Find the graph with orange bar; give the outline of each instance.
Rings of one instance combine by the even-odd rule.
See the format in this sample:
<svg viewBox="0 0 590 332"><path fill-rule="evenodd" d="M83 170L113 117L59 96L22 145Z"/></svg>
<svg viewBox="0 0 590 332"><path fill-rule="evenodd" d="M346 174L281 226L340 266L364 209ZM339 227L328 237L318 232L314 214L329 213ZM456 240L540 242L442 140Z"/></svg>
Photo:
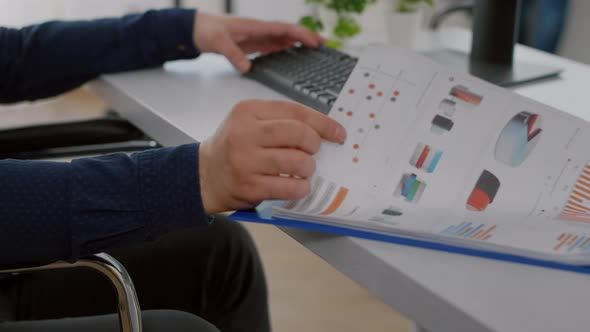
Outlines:
<svg viewBox="0 0 590 332"><path fill-rule="evenodd" d="M466 87L465 86L457 85L458 86L454 86L451 90L450 95L458 99L474 106L479 106L483 99L483 96L475 93L471 91Z"/></svg>
<svg viewBox="0 0 590 332"><path fill-rule="evenodd" d="M561 233L557 239L557 244L553 248L554 251L571 252L577 249L580 251L585 252L590 251L590 237L584 236L568 233Z"/></svg>
<svg viewBox="0 0 590 332"><path fill-rule="evenodd" d="M457 225L453 225L448 227L439 234L450 235L470 239L476 240L485 241L489 240L493 235L493 231L497 228L497 225L477 224L479 225L474 224L471 222L464 222Z"/></svg>
<svg viewBox="0 0 590 332"><path fill-rule="evenodd" d="M350 190L347 188L325 178L320 176L318 176L311 181L311 191L309 195L302 199L287 202L284 206L284 208L302 213L307 213L311 215L330 215L337 211L340 207L341 208L349 195Z"/></svg>
<svg viewBox="0 0 590 332"><path fill-rule="evenodd" d="M581 174L574 185L571 193L566 203L559 216L559 219L563 220L587 223L590 223L590 165L587 164L584 168Z"/></svg>
<svg viewBox="0 0 590 332"><path fill-rule="evenodd" d="M335 212L342 204L346 198L349 192L348 188L342 187L340 187L336 195L327 208L322 212L321 211L321 215L329 215Z"/></svg>

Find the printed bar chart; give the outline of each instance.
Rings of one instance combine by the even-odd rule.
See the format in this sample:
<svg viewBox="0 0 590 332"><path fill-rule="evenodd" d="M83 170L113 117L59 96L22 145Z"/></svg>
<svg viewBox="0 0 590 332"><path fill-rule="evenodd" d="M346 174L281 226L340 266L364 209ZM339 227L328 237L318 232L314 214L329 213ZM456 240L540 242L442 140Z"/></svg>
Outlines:
<svg viewBox="0 0 590 332"><path fill-rule="evenodd" d="M393 207L388 207L388 208L383 210L380 214L393 217L397 217L403 215L403 213L400 208L395 207L391 206Z"/></svg>
<svg viewBox="0 0 590 332"><path fill-rule="evenodd" d="M485 169L480 176L474 188L467 201L466 206L468 210L473 211L483 211L493 202L496 195L499 189L500 185L500 181L495 175Z"/></svg>
<svg viewBox="0 0 590 332"><path fill-rule="evenodd" d="M582 172L574 185L573 189L566 203L559 216L559 219L578 222L590 223L590 165L587 164L582 171Z"/></svg>
<svg viewBox="0 0 590 332"><path fill-rule="evenodd" d="M581 236L569 233L562 233L557 239L557 243L553 249L555 251L564 251L571 252L577 249L584 252L590 251L590 237L585 236Z"/></svg>
<svg viewBox="0 0 590 332"><path fill-rule="evenodd" d="M349 190L348 189L344 187L340 187L336 195L333 199L329 206L322 213L321 211L321 215L329 215L335 212L342 204L346 198L348 194Z"/></svg>
<svg viewBox="0 0 590 332"><path fill-rule="evenodd" d="M318 176L311 182L311 192L307 197L300 200L292 201L287 202L283 207L297 211L313 214L330 215L337 211L342 205L346 199L349 193L349 189L345 187L339 186L335 183L320 176Z"/></svg>
<svg viewBox="0 0 590 332"><path fill-rule="evenodd" d="M393 195L397 197L403 196L407 202L418 203L426 187L426 183L419 179L416 174L404 174L397 187Z"/></svg>
<svg viewBox="0 0 590 332"><path fill-rule="evenodd" d="M463 86L458 85L454 87L453 87L450 93L450 95L462 101L472 105L475 106L479 106L482 100L483 100L483 96L476 94L472 92L467 88Z"/></svg>
<svg viewBox="0 0 590 332"><path fill-rule="evenodd" d="M456 110L456 102L450 99L446 98L441 101L439 105L439 109L443 111L444 114L450 117L452 117L454 114Z"/></svg>
<svg viewBox="0 0 590 332"><path fill-rule="evenodd" d="M440 234L449 235L469 239L485 241L489 239L493 236L493 232L497 227L497 225L492 225L480 224L476 226L470 222L463 222L462 224L450 226L441 232Z"/></svg>
<svg viewBox="0 0 590 332"><path fill-rule="evenodd" d="M435 116L432 121L431 133L432 132L436 134L441 135L447 132L451 131L454 125L454 122L450 119L440 115L435 115Z"/></svg>
<svg viewBox="0 0 590 332"><path fill-rule="evenodd" d="M443 152L434 148L427 144L419 143L416 148L410 160L410 164L415 167L423 170L429 173L433 173L435 170L443 154Z"/></svg>

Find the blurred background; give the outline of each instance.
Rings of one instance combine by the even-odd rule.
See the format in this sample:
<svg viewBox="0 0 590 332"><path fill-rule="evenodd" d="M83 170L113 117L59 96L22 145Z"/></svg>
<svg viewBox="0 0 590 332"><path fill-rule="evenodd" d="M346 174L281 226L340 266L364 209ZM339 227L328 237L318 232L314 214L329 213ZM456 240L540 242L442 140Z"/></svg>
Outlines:
<svg viewBox="0 0 590 332"><path fill-rule="evenodd" d="M590 10L590 2L585 0L525 0L525 12L522 20L520 41L529 44L535 44L541 48L575 60L590 63L590 42L586 34L590 26L590 22L586 18ZM0 0L0 24L7 26L20 26L51 19L86 19L98 17L123 15L124 13L137 12L151 8L169 7L175 2L171 0L50 0L43 1L33 0ZM233 13L240 15L268 19L295 22L308 11L303 0L233 0ZM381 18L383 12L392 0L378 0L376 5L370 6L361 18L364 36L371 42L383 40L384 22ZM209 12L223 13L226 1L222 0L182 0L183 6L196 7ZM455 0L436 0L434 8L425 8L425 25L433 13L452 5L468 3L471 1ZM444 25L470 26L469 20L462 14L457 14L444 21Z"/></svg>
<svg viewBox="0 0 590 332"><path fill-rule="evenodd" d="M408 320L328 265L274 227L262 225L248 225L259 246L268 276L274 330L281 331L321 331L336 330L341 332L354 331L409 331L411 325ZM586 33L590 30L590 21L586 17L590 10L590 0L526 0L521 19L520 42L582 62L590 63L590 41ZM176 2L167 0L0 0L0 26L17 27L54 19L87 19L120 15L156 8L170 7ZM109 106L80 88L64 96L45 101L5 106L0 106L0 129L38 122L48 122L100 115L106 112ZM232 12L237 15L273 20L296 22L310 10L303 0L232 0ZM365 42L386 42L386 24L382 14L391 8L392 0L379 0L359 18L362 28L361 39ZM206 12L223 13L227 5L227 0L182 0L184 7L196 7ZM471 3L463 0L436 0L434 8L423 7L423 27L427 26L433 16L445 8ZM443 21L442 26L470 27L469 13L457 12Z"/></svg>

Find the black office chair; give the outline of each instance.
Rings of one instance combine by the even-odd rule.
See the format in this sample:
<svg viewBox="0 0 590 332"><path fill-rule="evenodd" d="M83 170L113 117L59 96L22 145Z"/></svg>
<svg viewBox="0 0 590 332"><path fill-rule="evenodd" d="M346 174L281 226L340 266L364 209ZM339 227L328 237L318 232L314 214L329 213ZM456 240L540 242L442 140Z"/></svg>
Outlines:
<svg viewBox="0 0 590 332"><path fill-rule="evenodd" d="M49 264L44 264L36 266L28 266L16 264L8 266L4 265L0 265L0 273L18 273L48 270L79 268L89 268L107 277L114 287L117 294L118 302L118 310L120 326L122 332L142 332L141 315L141 311L135 289L131 278L125 269L118 261L108 254L102 253L78 260L76 263L69 263L61 261Z"/></svg>
<svg viewBox="0 0 590 332"><path fill-rule="evenodd" d="M0 131L0 159L36 159L57 158L69 156L99 154L122 151L130 152L144 150L159 147L158 143L148 137L140 130L124 119L120 117L113 112L109 112L105 117L94 119L53 124L31 126L9 129Z"/></svg>

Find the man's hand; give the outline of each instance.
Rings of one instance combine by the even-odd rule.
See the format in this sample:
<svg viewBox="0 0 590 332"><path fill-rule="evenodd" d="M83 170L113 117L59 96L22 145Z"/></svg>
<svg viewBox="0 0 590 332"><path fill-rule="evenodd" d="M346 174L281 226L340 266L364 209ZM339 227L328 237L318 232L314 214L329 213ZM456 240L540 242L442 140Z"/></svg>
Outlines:
<svg viewBox="0 0 590 332"><path fill-rule="evenodd" d="M343 144L346 137L345 129L339 124L325 115L293 103L277 101L252 101L243 101L236 105L229 116L213 137L202 143L199 150L199 170L202 199L205 210L208 214L254 207L264 200L289 200L303 198L310 192L309 179L315 171L315 161L312 156L318 151L322 139Z"/></svg>
<svg viewBox="0 0 590 332"><path fill-rule="evenodd" d="M298 41L309 47L317 47L324 42L323 38L303 27L289 24L226 16L219 16L198 12L196 16L193 36L196 47L203 52L214 52L226 56L236 69L241 72L247 72L252 66L246 54L258 53L269 53L293 46Z"/></svg>

